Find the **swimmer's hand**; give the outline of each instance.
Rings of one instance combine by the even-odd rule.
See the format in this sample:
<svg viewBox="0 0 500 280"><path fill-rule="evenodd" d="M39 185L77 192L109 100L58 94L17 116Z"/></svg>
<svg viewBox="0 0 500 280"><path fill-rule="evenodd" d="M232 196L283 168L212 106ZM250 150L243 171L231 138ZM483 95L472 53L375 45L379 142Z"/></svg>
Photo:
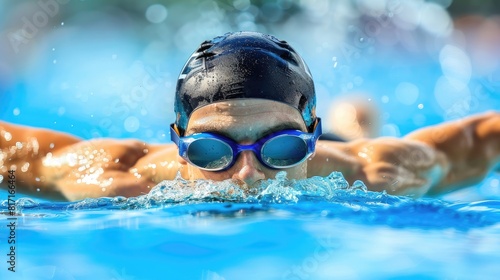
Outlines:
<svg viewBox="0 0 500 280"><path fill-rule="evenodd" d="M447 163L443 154L420 142L394 138L385 137L371 140L364 139L352 143L352 150L358 158L360 165L356 177L361 178L370 190L377 191L386 191L391 194L404 195L410 195L416 197L424 196L430 189L441 181L448 169Z"/></svg>
<svg viewBox="0 0 500 280"><path fill-rule="evenodd" d="M350 183L359 180L363 181L370 191L385 191L391 194L421 196L427 193L431 187L441 180L445 173L447 166L443 156L430 147L420 142L386 137L374 139L361 139L346 143L338 143L327 141L318 142L316 154L308 167L312 174L324 176L332 170L340 171ZM320 174L314 174L314 172L320 172Z"/></svg>
<svg viewBox="0 0 500 280"><path fill-rule="evenodd" d="M401 139L395 138L362 139L346 143L336 143L324 141L318 142L316 154L308 167L309 176L319 175L326 176L332 171L341 171L348 181L362 180L370 190L379 191L384 190L392 194L400 194L420 196L428 194L433 195L448 192L480 182L487 175L490 170L499 170L500 162L500 113L491 112L435 126L421 129Z"/></svg>
<svg viewBox="0 0 500 280"><path fill-rule="evenodd" d="M367 142L356 150L361 159L362 165L362 173L366 179L366 182L372 190L380 191L384 190L391 194L419 196L425 195L434 186L440 182L449 168L443 154L436 151L427 145L414 141L392 138L379 138Z"/></svg>
<svg viewBox="0 0 500 280"><path fill-rule="evenodd" d="M425 128L410 134L405 138L419 141L428 145L445 156L448 167L447 173L443 180L430 191L433 193L438 193L451 191L463 187L478 183L493 170L500 171L500 112L488 112L482 114L468 117L451 122L431 127Z"/></svg>

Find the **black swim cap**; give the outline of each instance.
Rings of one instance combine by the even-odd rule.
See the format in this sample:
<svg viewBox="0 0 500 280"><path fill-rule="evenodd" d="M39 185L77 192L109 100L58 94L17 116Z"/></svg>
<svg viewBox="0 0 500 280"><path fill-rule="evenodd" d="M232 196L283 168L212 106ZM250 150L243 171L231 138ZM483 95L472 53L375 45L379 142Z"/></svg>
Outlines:
<svg viewBox="0 0 500 280"><path fill-rule="evenodd" d="M279 40L273 36L254 32L236 32L223 35L202 43L200 47L190 57L182 70L177 83L175 101L176 125L182 135L186 129L189 117L195 109L220 101L244 98L256 98L273 100L287 104L299 110L307 126L310 130L316 120L315 109L316 101L313 81L307 66L300 56L284 41Z"/></svg>

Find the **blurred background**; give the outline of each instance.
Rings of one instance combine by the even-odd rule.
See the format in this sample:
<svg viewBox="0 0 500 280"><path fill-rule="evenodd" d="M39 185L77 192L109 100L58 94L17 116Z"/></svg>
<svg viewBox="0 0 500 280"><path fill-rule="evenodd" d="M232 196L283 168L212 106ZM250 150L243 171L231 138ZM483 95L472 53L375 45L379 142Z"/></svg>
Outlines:
<svg viewBox="0 0 500 280"><path fill-rule="evenodd" d="M156 143L169 142L168 125L174 120L173 101L176 79L185 61L202 41L231 31L248 30L269 33L289 42L306 60L315 79L318 98L318 114L324 118L328 130L342 129L344 124L352 134L344 137L359 137L359 129L348 126L355 117L354 109L365 106L370 113L362 122L373 126L369 136L385 135L402 136L418 128L488 110L500 108L500 19L497 15L500 10L500 2L465 0L225 0L147 0L143 1L123 0L48 0L16 1L0 0L0 120L66 131L86 139L96 137L137 138ZM352 99L359 105L352 106Z"/></svg>

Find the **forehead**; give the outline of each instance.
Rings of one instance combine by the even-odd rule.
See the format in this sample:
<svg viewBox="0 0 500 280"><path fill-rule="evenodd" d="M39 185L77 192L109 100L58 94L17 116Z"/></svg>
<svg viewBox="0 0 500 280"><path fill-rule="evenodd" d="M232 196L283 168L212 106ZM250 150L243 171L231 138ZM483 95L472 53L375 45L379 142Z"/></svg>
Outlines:
<svg viewBox="0 0 500 280"><path fill-rule="evenodd" d="M191 114L186 131L186 135L202 132L215 132L223 134L236 140L254 140L274 131L286 129L296 129L306 131L306 126L299 111L291 106L280 102L262 99L236 99L211 104L197 109Z"/></svg>

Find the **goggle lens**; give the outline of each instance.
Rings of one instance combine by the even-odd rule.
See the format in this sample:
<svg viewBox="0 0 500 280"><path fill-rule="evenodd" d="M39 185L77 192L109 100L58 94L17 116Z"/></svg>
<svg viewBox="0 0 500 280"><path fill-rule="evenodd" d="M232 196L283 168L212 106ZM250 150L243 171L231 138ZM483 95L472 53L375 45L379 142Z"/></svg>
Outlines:
<svg viewBox="0 0 500 280"><path fill-rule="evenodd" d="M216 139L200 139L192 142L189 146L187 152L187 156L191 162L199 167L211 170L211 169L216 170L221 169L225 167L231 163L233 155L232 148L226 143L220 140Z"/></svg>
<svg viewBox="0 0 500 280"><path fill-rule="evenodd" d="M261 152L261 156L263 160L268 166L280 168L292 166L302 161L307 155L308 151L307 144L302 138L294 136L284 135L268 140L263 146Z"/></svg>
<svg viewBox="0 0 500 280"><path fill-rule="evenodd" d="M213 133L198 133L184 137L180 137L175 125L171 124L171 140L178 146L180 155L186 160L199 168L211 171L220 171L229 168L234 164L236 156L243 151L251 150L255 154L261 163L271 168L288 168L296 165L300 163L310 156L314 150L316 141L321 134L321 121L318 117L313 133L307 133L296 130L284 130L270 134L264 137L252 144L246 145L238 144L229 138Z"/></svg>

